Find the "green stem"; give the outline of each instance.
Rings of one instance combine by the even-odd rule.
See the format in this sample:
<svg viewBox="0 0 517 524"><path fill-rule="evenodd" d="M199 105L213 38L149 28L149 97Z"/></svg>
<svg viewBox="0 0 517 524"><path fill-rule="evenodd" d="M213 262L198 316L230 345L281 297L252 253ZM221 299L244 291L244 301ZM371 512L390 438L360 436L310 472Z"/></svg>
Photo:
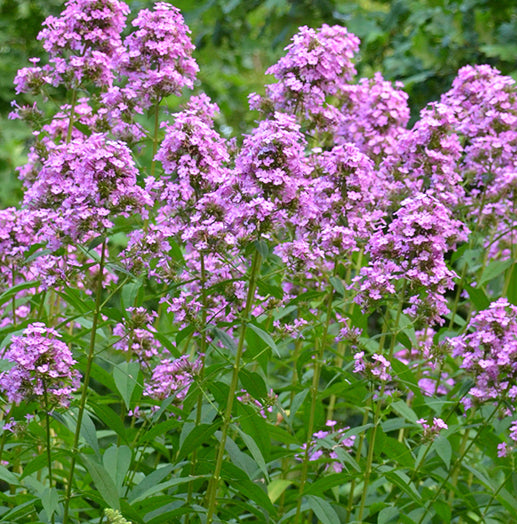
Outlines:
<svg viewBox="0 0 517 524"><path fill-rule="evenodd" d="M67 132L66 142L67 144L71 141L72 135L73 126L75 121L75 108L77 101L77 88L74 88L72 92L72 98L71 105L69 122Z"/></svg>
<svg viewBox="0 0 517 524"><path fill-rule="evenodd" d="M204 376L204 364L207 347L206 327L207 321L207 307L206 284L206 272L204 254L200 253L200 266L201 272L200 276L201 294L201 334L200 347L199 347L201 355L201 367L199 375L199 381L202 383ZM201 416L203 396L202 391L199 391L197 401L195 426L198 427L201 421ZM194 476L196 468L197 458L197 449L195 449L192 454L190 473L191 476ZM187 506L191 508L193 493L193 482L190 482L188 488ZM190 515L187 514L185 524L189 524L190 520Z"/></svg>
<svg viewBox="0 0 517 524"><path fill-rule="evenodd" d="M302 347L302 339L298 338L295 343L295 345L292 359L293 363L293 371L291 379L290 398L289 406L291 411L292 409L293 403L296 393L295 394L299 380L297 369L296 365L299 359L300 352ZM289 461L288 457L284 457L282 460L282 469L281 478L285 479L287 477ZM283 515L284 511L285 503L286 491L284 490L281 496L279 506L279 516ZM296 415L290 411L291 416Z"/></svg>
<svg viewBox="0 0 517 524"><path fill-rule="evenodd" d="M50 430L50 421L49 408L47 388L45 382L43 383L44 391L45 410L46 430L46 449L48 469L49 488L52 489L54 482L53 483L52 462L51 437ZM51 516L51 524L55 524L55 517L53 512Z"/></svg>
<svg viewBox="0 0 517 524"><path fill-rule="evenodd" d="M295 524L299 524L301 516L302 499L308 475L310 446L314 430L319 384L327 336L331 318L334 293L333 288L330 286L326 308L326 317L322 335L317 339L316 344L318 350L314 367L312 382L310 391L311 397L311 404L305 444L305 450L302 467L302 471L300 480L296 514L294 519ZM333 274L335 275L337 267L335 262Z"/></svg>
<svg viewBox="0 0 517 524"><path fill-rule="evenodd" d="M155 174L155 170L156 162L155 157L157 152L158 146L158 142L159 120L159 108L160 102L156 102L154 109L155 109L154 114L154 121L153 144L153 149L150 174L154 179Z"/></svg>
<svg viewBox="0 0 517 524"><path fill-rule="evenodd" d="M221 431L221 438L219 443L214 471L209 483L207 496L208 500L208 510L206 523L211 524L214 517L217 505L217 495L224 456L227 437L231 421L232 409L235 396L237 390L239 374L244 346L246 330L255 296L258 275L260 270L261 261L261 257L257 249L254 254L250 272L250 277L245 307L243 315L238 344L234 362L232 376L225 409Z"/></svg>
<svg viewBox="0 0 517 524"><path fill-rule="evenodd" d="M456 470L460 466L463 459L474 445L480 435L482 430L487 426L498 410L498 406L495 406L493 411L478 431L475 437L471 441L467 447L462 451L445 478L443 480L435 494L432 499L429 503L424 513L421 518L417 524L422 524L429 510L434 504L440 495L443 489L451 476L455 474Z"/></svg>
<svg viewBox="0 0 517 524"><path fill-rule="evenodd" d="M383 381L379 395L374 415L372 432L368 448L368 452L365 472L364 477L364 482L360 505L357 521L361 521L363 516L370 477L371 476L373 461L376 435L380 423L382 402L386 388L386 382ZM391 335L391 340L388 355L388 360L391 360L396 342L396 337L398 330L403 307L406 287L406 281L404 281L398 306L394 325L394 329Z"/></svg>
<svg viewBox="0 0 517 524"><path fill-rule="evenodd" d="M349 494L347 508L347 521L350 519L352 511L353 505L354 495L356 483L356 478L354 477L351 482L350 492ZM362 450L365 438L365 432L362 432L360 436L357 450L356 455L356 460L358 463L362 454ZM363 416L362 426L367 424L369 416L369 410L365 409Z"/></svg>
<svg viewBox="0 0 517 524"><path fill-rule="evenodd" d="M102 251L99 266L99 277L96 292L96 302L92 325L90 341L85 374L83 382L76 427L72 448L72 455L64 505L64 509L63 524L67 524L68 520L73 481L78 451L78 447L81 430L83 416L86 404L91 371L95 349L95 345L96 333L101 311L101 299L103 280L103 275L106 252L106 239L102 247Z"/></svg>

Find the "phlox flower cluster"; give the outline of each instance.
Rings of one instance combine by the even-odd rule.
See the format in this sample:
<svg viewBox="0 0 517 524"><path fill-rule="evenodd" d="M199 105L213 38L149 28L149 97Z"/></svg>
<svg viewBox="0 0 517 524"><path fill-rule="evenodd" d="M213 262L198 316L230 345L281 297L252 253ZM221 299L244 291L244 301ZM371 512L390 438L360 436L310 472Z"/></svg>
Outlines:
<svg viewBox="0 0 517 524"><path fill-rule="evenodd" d="M117 0L67 0L65 9L59 17L50 17L45 20L43 29L38 36L49 55L49 64L41 67L37 66L21 69L15 80L16 92L37 92L45 84L57 85L64 84L70 87L76 87L86 79L100 86L111 86L114 79L114 67L123 51L121 37L121 33L125 26L126 17L129 13L129 8L124 2Z"/></svg>
<svg viewBox="0 0 517 524"><path fill-rule="evenodd" d="M336 428L337 422L333 420L327 420L326 425L329 430L323 430L313 433L313 437L308 446L309 450L309 461L316 461L319 459L325 459L326 467L326 471L330 471L334 473L341 473L343 470L343 464L345 460L342 455L349 453L353 446L355 441L355 436L346 437L345 434L350 427ZM307 443L304 443L301 447L303 451L294 456L299 460L303 460L304 455L307 448Z"/></svg>
<svg viewBox="0 0 517 524"><path fill-rule="evenodd" d="M370 256L369 264L361 269L359 276L354 279L359 291L356 301L364 307L381 300L400 291L397 282L404 282L405 292L409 305L404 311L409 317L426 319L431 323L443 323L441 316L449 312L444 295L447 289L452 289L455 274L447 267L444 257L447 251L458 242L467 238L466 227L459 221L453 219L449 210L435 198L425 194L418 194L403 201L386 231L378 230L369 241L366 250Z"/></svg>
<svg viewBox="0 0 517 524"><path fill-rule="evenodd" d="M144 394L149 397L156 400L163 400L173 395L175 404L181 406L182 402L185 398L192 383L201 370L202 362L199 358L192 363L185 354L182 357L168 360L164 359L157 365L153 368L151 378L145 382L144 390Z"/></svg>
<svg viewBox="0 0 517 524"><path fill-rule="evenodd" d="M470 407L472 403L492 401L502 402L507 398L511 399L512 410L517 391L517 307L509 303L506 298L501 298L491 304L488 309L475 313L469 323L467 333L447 340L452 348L452 356L461 358L461 368L466 370L475 379L475 386L468 391L471 398L466 400L466 406Z"/></svg>
<svg viewBox="0 0 517 524"><path fill-rule="evenodd" d="M174 94L179 96L183 87L192 88L194 80L199 68L191 55L194 47L188 35L189 30L184 21L179 9L166 2L156 2L153 10L141 9L131 24L137 29L126 38L127 52L122 61L122 72L128 79L126 87L133 91L143 107L148 107L165 97Z"/></svg>
<svg viewBox="0 0 517 524"><path fill-rule="evenodd" d="M403 84L398 81L394 86L391 82L384 80L381 74L377 72L372 79L362 78L355 84L350 83L342 86L339 97L343 104L338 115L334 135L334 139L337 144L346 143L352 143L371 158L378 161L386 156L394 153L398 150L400 137L405 133L410 114L408 103L408 95L402 90Z"/></svg>
<svg viewBox="0 0 517 524"><path fill-rule="evenodd" d="M359 39L344 27L324 25L316 30L305 26L300 28L290 44L285 48L287 54L265 72L274 75L278 81L273 84L266 85L266 96L262 98L256 94L250 95L250 105L252 109L280 111L308 116L313 115L320 115L325 121L334 120L336 111L333 106L326 106L326 100L329 95L335 95L352 79L356 72L352 59L359 47Z"/></svg>
<svg viewBox="0 0 517 524"><path fill-rule="evenodd" d="M58 406L67 407L72 395L79 388L79 372L73 368L75 361L70 350L66 344L60 340L60 335L55 329L46 327L43 323L36 322L28 326L20 336L13 336L10 344L3 354L4 359L15 364L12 368L0 374L0 388L5 394L8 401L17 404L26 401L37 400L45 409L50 410Z"/></svg>
<svg viewBox="0 0 517 524"><path fill-rule="evenodd" d="M294 117L277 111L271 118L261 121L251 134L245 137L240 151L235 160L235 169L233 182L234 190L234 208L232 220L238 238L244 238L280 229L284 226L288 217L294 213L304 209L299 197L310 171L304 152L306 141Z"/></svg>
<svg viewBox="0 0 517 524"><path fill-rule="evenodd" d="M128 316L123 322L116 325L113 329L113 335L121 339L112 345L116 349L128 353L130 358L134 355L143 366L150 367L153 357L162 356L167 352L155 337L156 330L152 324L158 316L156 312L148 312L144 307L131 307L126 309Z"/></svg>
<svg viewBox="0 0 517 524"><path fill-rule="evenodd" d="M370 358L365 358L365 351L359 351L354 354L354 367L353 372L361 374L367 378L374 381L379 380L385 382L390 381L392 377L389 373L391 366L390 362L381 354L373 353Z"/></svg>
<svg viewBox="0 0 517 524"><path fill-rule="evenodd" d="M420 419L415 421L422 426L424 434L424 439L434 439L438 435L441 430L448 429L448 425L440 418L434 417L431 425L426 419Z"/></svg>
<svg viewBox="0 0 517 524"><path fill-rule="evenodd" d="M153 203L144 191L137 184L138 171L129 149L124 143L107 139L106 135L94 134L84 139L78 139L56 146L44 162L36 180L30 184L24 196L24 204L30 209L39 211L38 216L43 237L52 245L59 244L59 237L72 241L82 241L93 232L99 233L112 226L111 216L118 214L124 216L137 212L144 213L144 205Z"/></svg>

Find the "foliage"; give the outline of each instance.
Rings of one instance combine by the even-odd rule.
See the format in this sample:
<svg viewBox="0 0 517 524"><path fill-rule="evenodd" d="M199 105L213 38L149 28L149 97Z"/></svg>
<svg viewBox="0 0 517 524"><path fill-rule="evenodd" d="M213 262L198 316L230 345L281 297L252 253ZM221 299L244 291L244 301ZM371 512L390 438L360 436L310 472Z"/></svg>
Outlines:
<svg viewBox="0 0 517 524"><path fill-rule="evenodd" d="M357 64L359 39L339 24L300 28L265 77L239 61L250 49L229 57L226 71L249 70L232 96L219 97L222 83L212 82L218 58L202 79L227 112L217 127L218 106L195 84L198 67L181 11L166 2L148 8L130 10L121 0L69 0L61 13L45 22L41 41L45 58L20 69L14 81L18 95L12 115L32 128L33 138L19 172L23 187L19 206L0 210L0 395L0 521L56 523L265 522L406 522L508 522L517 511L514 489L517 442L517 256L516 252L517 90L515 81L488 65L462 67L438 101L426 105L412 126L407 92L377 72L362 79L366 58ZM191 18L194 35L216 12L221 35L254 32L266 18L262 39L296 4L208 2ZM251 111L234 122L237 101L247 86ZM345 16L345 7L318 1L313 12ZM372 47L376 32L356 20L357 29ZM210 56L209 40L199 37L199 56ZM374 13L382 4L362 3L357 12ZM389 5L403 14L418 4L408 2ZM416 36L426 17L409 17ZM231 39L222 36L217 47L226 54ZM236 141L225 136L240 129L241 121L248 122ZM390 63L390 51L367 66Z"/></svg>

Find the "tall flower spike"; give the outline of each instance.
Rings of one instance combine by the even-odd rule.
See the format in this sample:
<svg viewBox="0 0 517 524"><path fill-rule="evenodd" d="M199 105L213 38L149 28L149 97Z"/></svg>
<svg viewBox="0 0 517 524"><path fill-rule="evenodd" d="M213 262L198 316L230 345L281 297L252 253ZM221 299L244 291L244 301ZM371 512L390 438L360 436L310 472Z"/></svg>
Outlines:
<svg viewBox="0 0 517 524"><path fill-rule="evenodd" d="M37 400L48 409L57 406L68 406L72 393L79 388L79 371L72 369L75 362L67 345L59 339L60 335L52 328L48 328L42 323L35 323L28 326L23 332L23 336L13 336L10 345L2 358L14 363L14 367L0 374L0 389L6 393L9 402L17 404L24 401Z"/></svg>
<svg viewBox="0 0 517 524"><path fill-rule="evenodd" d="M352 58L359 48L359 39L344 27L324 25L316 30L306 26L302 26L286 48L287 54L265 72L269 74L273 74L279 82L266 86L266 97L262 98L254 93L250 97L250 106L254 109L268 109L310 115L324 112L325 100L328 95L337 95L356 73Z"/></svg>
<svg viewBox="0 0 517 524"><path fill-rule="evenodd" d="M475 401L481 402L493 400L500 400L507 395L514 401L517 397L517 307L509 303L506 298L501 298L491 304L488 309L479 312L474 315L469 323L468 329L470 333L447 339L452 348L452 356L462 358L461 367L474 376L475 385L469 392Z"/></svg>
<svg viewBox="0 0 517 524"><path fill-rule="evenodd" d="M48 17L44 23L45 27L38 36L49 55L50 63L42 68L36 66L20 71L15 81L17 92L26 92L36 84L45 82L54 85L64 84L68 86L78 86L85 78L88 82L92 80L99 86L111 86L113 81L115 64L122 52L121 33L125 26L126 17L129 13L129 7L121 0L67 0L65 10L57 17Z"/></svg>
<svg viewBox="0 0 517 524"><path fill-rule="evenodd" d="M434 198L424 194L418 194L414 197L406 199L396 213L386 232L379 230L371 238L366 249L370 256L369 265L362 268L359 276L353 280L360 284L357 300L361 305L380 300L397 292L396 283L406 281L406 295L410 305L403 312L414 318L422 318L431 323L443 323L442 315L446 314L448 310L444 296L446 290L452 288L454 273L446 267L444 254L459 241L464 241L467 237L467 230L461 222L453 219L449 210Z"/></svg>
<svg viewBox="0 0 517 524"><path fill-rule="evenodd" d="M131 213L137 212L144 213L144 206L152 203L146 192L136 184L138 172L130 151L124 143L110 140L103 134L94 134L87 138L74 140L69 143L56 146L45 161L38 177L25 193L24 202L30 209L38 210L42 229L52 246L59 245L62 240L78 240L87 238L92 232L99 232L111 226L111 217L117 215L127 216Z"/></svg>
<svg viewBox="0 0 517 524"><path fill-rule="evenodd" d="M199 69L197 63L192 57L193 45L188 35L190 31L185 24L179 9L165 2L156 2L153 12L147 9L141 10L136 18L131 24L137 29L126 38L127 54L122 65L122 73L128 77L127 87L131 88L141 99L142 107L148 107L169 95L174 94L179 96L183 87L192 88L195 77Z"/></svg>

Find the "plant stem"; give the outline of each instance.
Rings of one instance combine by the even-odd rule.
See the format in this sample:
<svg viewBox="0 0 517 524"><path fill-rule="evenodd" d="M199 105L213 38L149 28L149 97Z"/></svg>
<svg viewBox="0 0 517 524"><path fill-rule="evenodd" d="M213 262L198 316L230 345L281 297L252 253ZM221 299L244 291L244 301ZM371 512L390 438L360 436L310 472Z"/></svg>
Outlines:
<svg viewBox="0 0 517 524"><path fill-rule="evenodd" d="M95 345L96 333L101 310L101 299L104 267L106 254L106 247L107 239L103 243L99 267L99 275L96 292L96 302L93 320L86 368L80 401L72 449L72 455L64 505L64 509L63 524L67 524L68 520L70 502L75 468L78 451L78 446L81 430L83 416L85 408L91 371L95 349Z"/></svg>
<svg viewBox="0 0 517 524"><path fill-rule="evenodd" d="M258 275L260 270L261 262L261 257L257 249L255 250L250 271L250 277L245 307L243 315L238 344L234 362L232 376L225 409L223 417L223 424L221 430L221 437L217 452L216 462L213 474L210 480L207 494L208 500L208 510L206 523L211 524L217 507L217 495L224 456L226 442L231 420L233 404L237 388L242 355L244 348L245 336L252 306L254 301Z"/></svg>
<svg viewBox="0 0 517 524"><path fill-rule="evenodd" d="M155 157L157 152L158 144L159 117L159 108L160 102L157 102L154 107L155 110L154 115L154 121L153 144L153 149L150 174L154 179L155 173L155 168L156 162Z"/></svg>
<svg viewBox="0 0 517 524"><path fill-rule="evenodd" d="M347 508L347 521L349 520L352 512L353 502L356 483L356 478L354 477L351 482L351 484L348 501ZM358 462L362 454L362 448L364 443L365 437L365 432L361 432L361 433L356 454L356 461ZM365 409L363 416L362 426L367 424L369 416L369 410Z"/></svg>
<svg viewBox="0 0 517 524"><path fill-rule="evenodd" d="M374 415L372 432L368 448L367 462L364 477L364 482L360 505L357 521L361 521L363 516L370 477L371 476L373 461L376 435L380 423L382 402L386 388L386 381L383 381L379 395ZM391 340L388 355L388 360L391 360L396 342L396 334L397 334L404 301L406 286L406 281L404 281L394 323L394 329L391 335Z"/></svg>
<svg viewBox="0 0 517 524"><path fill-rule="evenodd" d="M69 122L67 132L66 142L67 144L71 141L72 135L73 126L75 121L75 106L77 102L77 88L74 88L72 92L72 98L71 105Z"/></svg>
<svg viewBox="0 0 517 524"><path fill-rule="evenodd" d="M486 427L497 412L498 410L498 406L495 406L493 411L478 431L475 437L471 441L467 447L460 453L458 459L454 462L453 466L450 470L447 475L443 480L431 501L430 501L426 510L417 524L422 524L429 510L437 500L442 491L450 477L455 474L456 470L460 466L463 459L467 454L475 443L480 434L484 427ZM449 501L450 505L452 502L450 499Z"/></svg>
<svg viewBox="0 0 517 524"><path fill-rule="evenodd" d="M324 353L326 346L326 342L332 311L332 306L334 294L333 288L330 286L326 308L326 317L322 335L316 340L318 349L314 366L312 382L310 391L311 397L311 404L305 446L305 450L299 487L296 515L294 520L295 524L299 524L301 516L302 499L304 490L308 475L310 445L314 429L319 383L323 361ZM333 273L336 274L337 263L335 263Z"/></svg>
<svg viewBox="0 0 517 524"><path fill-rule="evenodd" d="M206 327L207 321L207 307L206 284L206 271L205 266L204 255L201 251L200 256L200 266L201 272L200 276L201 294L201 304L202 308L201 313L201 324L200 357L202 362L199 377L199 381L202 382L204 377L204 364L207 347ZM203 396L202 391L199 391L197 401L195 427L199 426L201 419L201 415ZM192 454L190 473L192 477L195 473L197 458L197 449L195 449ZM191 481L188 486L188 490L187 505L190 507L192 503L193 489L193 484ZM185 524L190 523L190 515L187 514Z"/></svg>

